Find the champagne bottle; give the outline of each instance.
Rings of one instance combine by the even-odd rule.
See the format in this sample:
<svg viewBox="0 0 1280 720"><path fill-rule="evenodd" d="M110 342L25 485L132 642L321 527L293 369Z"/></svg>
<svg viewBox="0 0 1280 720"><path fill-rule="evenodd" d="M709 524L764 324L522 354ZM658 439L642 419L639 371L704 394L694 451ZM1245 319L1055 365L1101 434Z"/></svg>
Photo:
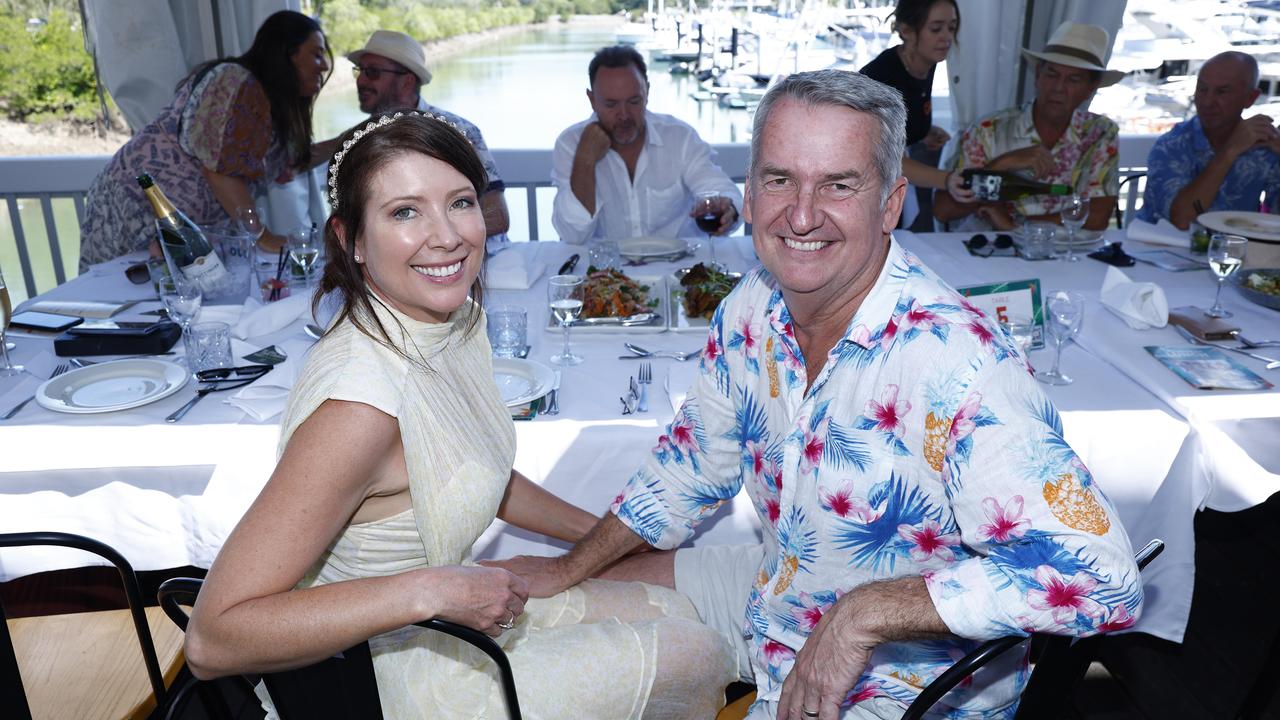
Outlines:
<svg viewBox="0 0 1280 720"><path fill-rule="evenodd" d="M978 200L987 201L1010 201L1029 196L1042 195L1063 196L1072 194L1071 186L1063 184L1051 184L1027 178L1013 173L979 168L970 168L962 171L962 175L965 180L964 186L973 190Z"/></svg>
<svg viewBox="0 0 1280 720"><path fill-rule="evenodd" d="M227 271L211 244L197 225L175 207L146 172L137 176L137 181L151 205L156 218L156 225L162 246L171 265L177 269L183 277L201 288L205 293L216 293L227 280Z"/></svg>

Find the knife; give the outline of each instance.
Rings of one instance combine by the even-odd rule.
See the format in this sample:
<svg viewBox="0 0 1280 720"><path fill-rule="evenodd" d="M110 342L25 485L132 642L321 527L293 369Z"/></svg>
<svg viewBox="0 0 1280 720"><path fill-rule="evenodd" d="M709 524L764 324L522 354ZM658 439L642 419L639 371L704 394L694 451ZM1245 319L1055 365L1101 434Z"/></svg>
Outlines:
<svg viewBox="0 0 1280 720"><path fill-rule="evenodd" d="M569 257L567 261L560 267L557 274L564 275L572 273L579 259L579 254L575 253Z"/></svg>

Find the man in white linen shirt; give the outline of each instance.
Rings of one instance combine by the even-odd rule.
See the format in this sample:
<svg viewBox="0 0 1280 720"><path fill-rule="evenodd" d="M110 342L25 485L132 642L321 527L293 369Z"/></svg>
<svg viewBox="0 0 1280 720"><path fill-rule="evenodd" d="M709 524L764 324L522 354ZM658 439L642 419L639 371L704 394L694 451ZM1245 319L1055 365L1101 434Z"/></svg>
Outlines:
<svg viewBox="0 0 1280 720"><path fill-rule="evenodd" d="M729 177L712 159L712 150L689 125L673 117L647 111L648 87L646 63L636 50L628 46L612 46L597 51L589 66L590 89L586 91L594 116L563 131L554 147L552 180L557 189L553 212L553 225L562 241L580 245L593 238L622 239L643 236L676 237L701 234L691 219L695 197L702 192L716 192L715 211L719 213L719 226L713 234L724 235L736 228L743 196Z"/></svg>

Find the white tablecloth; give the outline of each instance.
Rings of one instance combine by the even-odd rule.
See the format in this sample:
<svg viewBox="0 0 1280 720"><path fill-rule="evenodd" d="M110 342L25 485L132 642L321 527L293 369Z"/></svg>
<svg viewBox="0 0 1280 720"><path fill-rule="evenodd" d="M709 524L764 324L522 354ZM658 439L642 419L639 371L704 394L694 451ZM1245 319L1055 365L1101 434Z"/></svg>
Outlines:
<svg viewBox="0 0 1280 720"><path fill-rule="evenodd" d="M961 235L900 236L900 241L956 285L1041 277L1047 289L1081 289L1091 301L1080 343L1064 349L1063 369L1078 378L1074 386L1047 388L1063 415L1067 436L1118 509L1135 547L1158 535L1168 543L1166 553L1143 574L1148 603L1136 629L1179 642L1186 624L1194 579L1193 513L1204 505L1230 511L1256 504L1280 488L1273 440L1280 412L1280 394L1195 391L1141 350L1144 344L1182 344L1172 329L1135 332L1095 303L1105 267L1089 259L1077 264L970 258L960 245ZM58 415L33 404L0 426L0 530L56 529L92 535L117 547L141 570L211 563L220 545L272 471L278 429L274 420L256 423L215 395L200 402L180 424L165 424L162 419L192 396L190 387L169 398L135 410L97 415ZM562 373L561 414L518 423L516 468L551 491L599 514L642 460L673 413L662 384L676 360L656 360L649 413L621 417L617 400L638 364L617 358L626 339L653 349L693 350L704 343L700 333L623 334L575 329L573 346L587 361ZM548 328L544 276L528 291L490 291L485 301L523 303L529 310L530 358L544 363L559 348L561 334ZM695 544L750 542L760 537L755 513L743 495L701 526ZM499 520L476 543L477 557L559 553L561 545L505 526ZM150 286L129 286L114 266L52 290L46 297L125 298L147 296ZM1209 303L1213 287L1207 271L1177 275L1142 266L1128 270L1138 280L1154 280L1167 288L1172 304ZM0 552L0 579L88 562L71 551ZM1250 335L1280 337L1280 314L1248 304L1228 289L1224 297ZM514 245L503 253L529 255L551 269L582 248L543 243ZM739 238L720 242L717 259L738 268L755 261L748 240ZM0 412L33 388L35 380L0 380ZM302 341L302 320L284 330L252 341L253 347ZM48 352L49 341L18 338L17 362ZM687 261L627 269L636 277L660 277ZM1031 356L1037 366L1052 362L1048 350ZM1262 374L1261 364L1242 357L1243 362ZM130 313L156 307L143 303Z"/></svg>

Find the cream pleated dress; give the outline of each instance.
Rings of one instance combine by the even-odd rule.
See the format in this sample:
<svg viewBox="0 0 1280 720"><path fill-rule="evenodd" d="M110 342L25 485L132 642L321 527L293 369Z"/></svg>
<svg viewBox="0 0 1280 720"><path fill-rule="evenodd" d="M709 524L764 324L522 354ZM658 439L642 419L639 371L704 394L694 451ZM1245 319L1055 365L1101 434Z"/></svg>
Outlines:
<svg viewBox="0 0 1280 720"><path fill-rule="evenodd" d="M510 475L515 449L515 427L495 388L483 317L469 328L470 303L442 324L422 323L375 301L376 316L391 339L412 361L359 331L349 320L341 322L313 348L289 400L282 425L281 452L296 428L327 399L362 402L398 419L413 500L411 509L381 520L348 526L298 585L304 587L417 569L470 563L470 547L494 519ZM723 689L737 674L730 648L714 631L699 622L690 601L671 590L643 584L592 580L546 600L531 600L514 628L497 639L511 659L523 716L537 720L577 718L712 718L723 701ZM411 626L369 639L382 705L386 718L504 718L506 713L494 663L480 651L452 637Z"/></svg>

